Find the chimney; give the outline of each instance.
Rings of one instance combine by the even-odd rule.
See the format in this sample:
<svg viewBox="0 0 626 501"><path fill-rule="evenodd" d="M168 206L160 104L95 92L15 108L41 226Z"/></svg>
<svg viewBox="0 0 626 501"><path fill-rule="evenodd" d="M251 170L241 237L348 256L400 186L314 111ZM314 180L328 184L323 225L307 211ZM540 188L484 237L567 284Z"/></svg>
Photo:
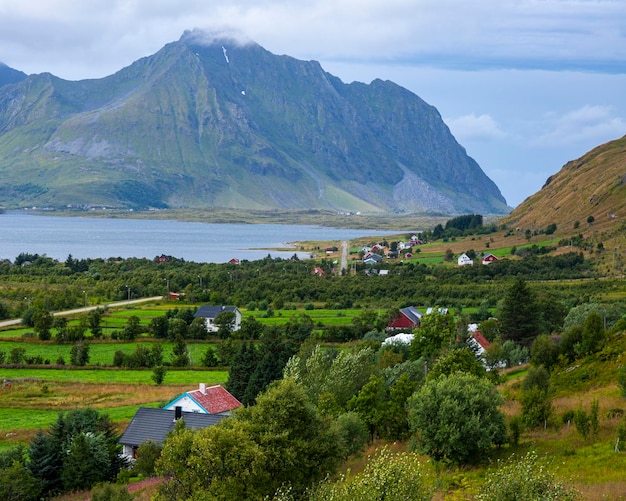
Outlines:
<svg viewBox="0 0 626 501"><path fill-rule="evenodd" d="M175 419L176 421L182 418L182 407L180 406L176 406L175 409Z"/></svg>
<svg viewBox="0 0 626 501"><path fill-rule="evenodd" d="M199 389L202 394L205 395L206 395L206 384L204 383L200 383L199 385Z"/></svg>

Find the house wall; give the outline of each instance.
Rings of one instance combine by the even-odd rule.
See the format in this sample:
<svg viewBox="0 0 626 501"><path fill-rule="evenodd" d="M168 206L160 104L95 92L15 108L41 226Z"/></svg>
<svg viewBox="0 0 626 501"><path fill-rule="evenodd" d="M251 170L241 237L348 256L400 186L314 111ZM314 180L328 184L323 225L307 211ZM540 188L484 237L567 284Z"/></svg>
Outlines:
<svg viewBox="0 0 626 501"><path fill-rule="evenodd" d="M165 409L174 411L175 407L182 407L182 412L192 412L207 413L203 408L198 405L195 401L186 395L185 395L164 407Z"/></svg>
<svg viewBox="0 0 626 501"><path fill-rule="evenodd" d="M389 325L390 328L412 328L417 327L415 323L408 318L406 316L402 315L391 322Z"/></svg>
<svg viewBox="0 0 626 501"><path fill-rule="evenodd" d="M210 332L217 332L218 328L214 323L215 318L205 318L206 329ZM235 322L233 327L233 331L239 330L241 325L242 315L240 311L237 309L234 311L235 315Z"/></svg>
<svg viewBox="0 0 626 501"><path fill-rule="evenodd" d="M124 458L130 461L134 461L135 457L135 448L132 446L124 444L123 449L121 455Z"/></svg>

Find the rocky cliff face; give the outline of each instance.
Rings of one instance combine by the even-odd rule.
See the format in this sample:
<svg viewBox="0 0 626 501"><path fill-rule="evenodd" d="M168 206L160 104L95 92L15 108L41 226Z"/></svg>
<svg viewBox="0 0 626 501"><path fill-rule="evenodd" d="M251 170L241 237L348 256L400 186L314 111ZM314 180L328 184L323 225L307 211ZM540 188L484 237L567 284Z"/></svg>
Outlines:
<svg viewBox="0 0 626 501"><path fill-rule="evenodd" d="M349 211L439 212L448 214L468 212L503 213L509 210L497 187L454 139L436 109L392 82L346 83L324 71L318 63L274 55L253 43L242 44L232 40L207 40L201 33L190 32L174 43L104 79L68 82L47 74L35 75L0 87L0 206L85 204L140 208L151 207L323 208Z"/></svg>

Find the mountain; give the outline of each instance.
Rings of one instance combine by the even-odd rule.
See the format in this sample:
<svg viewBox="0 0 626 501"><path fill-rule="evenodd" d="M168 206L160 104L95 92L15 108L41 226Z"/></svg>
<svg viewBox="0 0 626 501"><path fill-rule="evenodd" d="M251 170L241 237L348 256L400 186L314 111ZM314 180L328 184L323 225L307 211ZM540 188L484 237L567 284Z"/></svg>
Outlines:
<svg viewBox="0 0 626 501"><path fill-rule="evenodd" d="M6 64L0 63L0 87L5 85L14 83L22 81L26 79L27 75L22 72L9 67Z"/></svg>
<svg viewBox="0 0 626 501"><path fill-rule="evenodd" d="M455 140L436 109L409 91L389 81L347 84L322 69L319 63L272 54L255 43L241 43L231 39L210 39L196 30L110 76L96 80L66 81L49 74L31 75L17 84L0 87L0 206L24 206L107 205L127 208L218 207L253 209L278 208L316 208L369 212L413 212L505 214L509 209L498 188Z"/></svg>
<svg viewBox="0 0 626 501"><path fill-rule="evenodd" d="M595 234L602 239L611 239L625 234L624 221L626 217L626 136L598 146L580 158L569 162L563 166L559 172L549 177L540 191L529 197L511 212L502 222L516 227L541 229L551 224L556 224L561 234Z"/></svg>

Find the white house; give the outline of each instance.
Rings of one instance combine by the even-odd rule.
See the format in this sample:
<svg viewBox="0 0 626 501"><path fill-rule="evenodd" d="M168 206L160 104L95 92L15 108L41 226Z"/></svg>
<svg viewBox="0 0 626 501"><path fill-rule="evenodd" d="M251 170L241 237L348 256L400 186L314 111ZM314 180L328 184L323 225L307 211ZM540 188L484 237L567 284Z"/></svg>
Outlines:
<svg viewBox="0 0 626 501"><path fill-rule="evenodd" d="M458 266L473 265L473 261L467 254L463 253L458 258Z"/></svg>
<svg viewBox="0 0 626 501"><path fill-rule="evenodd" d="M221 314L225 312L233 312L235 316L235 320L232 331L238 331L241 325L242 315L239 309L234 306L205 305L199 308L194 315L194 317L199 317L205 320L207 330L210 332L217 332L218 327L215 323L215 319Z"/></svg>
<svg viewBox="0 0 626 501"><path fill-rule="evenodd" d="M163 407L167 410L174 410L178 407L184 412L200 413L218 415L230 415L231 410L235 409L243 405L238 400L222 386L218 385L208 387L203 383L199 383L199 389L185 392Z"/></svg>

